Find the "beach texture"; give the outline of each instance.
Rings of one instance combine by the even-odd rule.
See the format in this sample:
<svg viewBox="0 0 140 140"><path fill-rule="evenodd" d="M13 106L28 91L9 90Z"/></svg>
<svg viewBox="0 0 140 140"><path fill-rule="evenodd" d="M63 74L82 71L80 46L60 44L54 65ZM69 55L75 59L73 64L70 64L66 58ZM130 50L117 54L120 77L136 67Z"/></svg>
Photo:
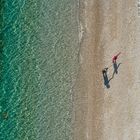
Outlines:
<svg viewBox="0 0 140 140"><path fill-rule="evenodd" d="M0 140L140 140L140 86L140 67L139 63L140 49L140 17L138 14L138 1L126 0L42 0L39 1L35 0L1 0L0 3ZM119 64L118 73L112 77L114 70L112 63L112 57L121 51L121 53L116 63ZM103 78L102 71L104 67L108 67L107 75L110 80L107 85Z"/></svg>
<svg viewBox="0 0 140 140"><path fill-rule="evenodd" d="M140 120L139 122L140 114L140 100L139 102L140 94L140 81L140 67L139 63L140 49L140 18L138 14L138 1L124 0L107 0L109 1L101 0L90 0L84 2L82 6L83 10L82 11L84 22L85 32L80 54L81 58L81 74L79 74L79 84L76 85L77 89L76 90L78 94L75 98L78 102L75 103L77 108L77 113L75 116L75 123L77 128L80 128L75 130L75 140L135 140L140 139L140 126L139 128ZM121 53L117 61L118 65L119 63L118 73L110 80L108 88L104 83L104 79L102 73L102 68L109 67L107 74L109 79L111 78L114 70L112 63L112 57L121 51Z"/></svg>

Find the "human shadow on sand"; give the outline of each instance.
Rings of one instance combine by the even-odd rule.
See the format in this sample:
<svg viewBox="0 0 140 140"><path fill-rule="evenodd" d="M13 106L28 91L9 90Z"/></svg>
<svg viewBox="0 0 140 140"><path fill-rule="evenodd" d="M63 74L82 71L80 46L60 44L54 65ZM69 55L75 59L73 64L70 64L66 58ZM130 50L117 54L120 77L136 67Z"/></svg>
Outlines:
<svg viewBox="0 0 140 140"><path fill-rule="evenodd" d="M102 70L102 72L104 80L104 86L105 84L106 88L110 88L110 83L109 85L110 79L108 79L108 75L107 74L108 68L106 68Z"/></svg>
<svg viewBox="0 0 140 140"><path fill-rule="evenodd" d="M118 74L118 69L121 63L120 62L117 66L117 62L114 62L113 65L114 70L111 78L109 79L107 74L108 68L103 69L102 71L104 82L104 86L105 84L106 88L110 88L110 83L109 82L113 79L115 74Z"/></svg>

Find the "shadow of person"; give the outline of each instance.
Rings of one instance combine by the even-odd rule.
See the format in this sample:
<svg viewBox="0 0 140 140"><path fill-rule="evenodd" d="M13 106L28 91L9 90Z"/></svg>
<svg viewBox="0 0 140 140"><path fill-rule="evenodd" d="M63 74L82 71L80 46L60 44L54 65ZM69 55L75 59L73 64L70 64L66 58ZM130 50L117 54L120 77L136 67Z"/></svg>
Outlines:
<svg viewBox="0 0 140 140"><path fill-rule="evenodd" d="M104 68L106 69L102 70L102 72L104 80L104 85L107 87L105 88L110 88L110 83L109 85L110 80L108 79L107 72L108 68Z"/></svg>
<svg viewBox="0 0 140 140"><path fill-rule="evenodd" d="M115 74L118 74L118 69L121 64L122 63L117 64L116 60L113 64L114 71L113 72L111 80L113 78Z"/></svg>

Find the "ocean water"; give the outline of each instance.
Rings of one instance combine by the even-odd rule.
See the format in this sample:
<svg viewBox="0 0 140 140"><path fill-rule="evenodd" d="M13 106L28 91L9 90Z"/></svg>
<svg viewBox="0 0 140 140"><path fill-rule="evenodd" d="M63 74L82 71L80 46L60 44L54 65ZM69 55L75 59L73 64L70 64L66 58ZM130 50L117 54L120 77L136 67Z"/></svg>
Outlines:
<svg viewBox="0 0 140 140"><path fill-rule="evenodd" d="M79 64L78 59L79 50L78 31L78 16L79 11L78 6L78 0L12 0L0 0L0 140L72 140L72 109L73 105L72 98L73 93L72 90L78 71Z"/></svg>

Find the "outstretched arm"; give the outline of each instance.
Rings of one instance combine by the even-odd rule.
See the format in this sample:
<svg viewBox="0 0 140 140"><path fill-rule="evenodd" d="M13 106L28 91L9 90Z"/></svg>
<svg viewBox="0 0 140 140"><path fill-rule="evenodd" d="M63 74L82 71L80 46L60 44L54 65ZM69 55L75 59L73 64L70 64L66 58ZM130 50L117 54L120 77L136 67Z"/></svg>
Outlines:
<svg viewBox="0 0 140 140"><path fill-rule="evenodd" d="M121 53L120 51L116 56L118 57Z"/></svg>

